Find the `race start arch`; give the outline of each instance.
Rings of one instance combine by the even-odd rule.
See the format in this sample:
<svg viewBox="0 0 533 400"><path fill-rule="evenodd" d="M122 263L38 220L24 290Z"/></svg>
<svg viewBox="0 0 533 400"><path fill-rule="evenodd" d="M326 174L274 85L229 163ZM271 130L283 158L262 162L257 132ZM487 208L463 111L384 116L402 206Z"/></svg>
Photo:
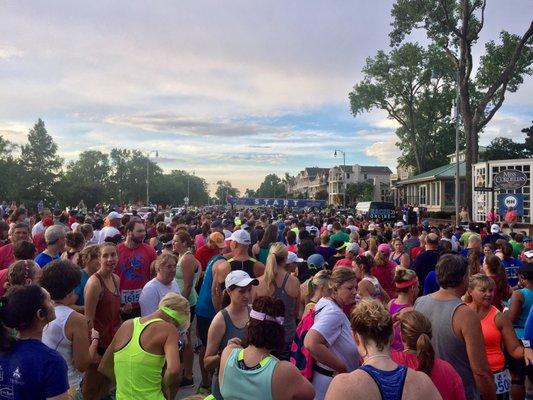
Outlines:
<svg viewBox="0 0 533 400"><path fill-rule="evenodd" d="M310 207L321 208L326 207L326 200L298 199L269 198L258 198L244 197L246 198L228 197L228 203L234 206L253 207L279 207L302 208Z"/></svg>

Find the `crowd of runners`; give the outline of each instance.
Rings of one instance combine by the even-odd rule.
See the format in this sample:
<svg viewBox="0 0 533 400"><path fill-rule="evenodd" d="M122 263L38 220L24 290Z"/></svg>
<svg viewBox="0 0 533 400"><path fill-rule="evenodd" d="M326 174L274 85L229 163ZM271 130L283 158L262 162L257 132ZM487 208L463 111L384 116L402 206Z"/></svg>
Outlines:
<svg viewBox="0 0 533 400"><path fill-rule="evenodd" d="M33 217L23 206L10 206L0 212L0 399L175 399L181 388L195 386L196 399L454 399L524 399L533 376L531 341L533 337L533 240L520 230L506 236L498 224L472 224L463 226L431 225L427 220L416 223L370 221L330 210L304 211L271 208L238 210L218 209L184 210L171 217L155 210L145 215L107 208L67 210L42 208ZM201 376L193 375L195 358L199 361Z"/></svg>

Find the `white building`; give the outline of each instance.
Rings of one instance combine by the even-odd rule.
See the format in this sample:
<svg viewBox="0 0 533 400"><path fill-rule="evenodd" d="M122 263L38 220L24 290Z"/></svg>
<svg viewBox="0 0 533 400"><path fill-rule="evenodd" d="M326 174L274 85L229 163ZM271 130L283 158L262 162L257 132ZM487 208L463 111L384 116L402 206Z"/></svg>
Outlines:
<svg viewBox="0 0 533 400"><path fill-rule="evenodd" d="M359 183L366 182L372 184L374 188L374 192L372 201L389 201L390 183L392 172L388 167L378 166L363 166L356 164L355 165L339 166L335 166L329 170L329 182L328 186L329 200L329 204L342 204L346 186L351 183Z"/></svg>
<svg viewBox="0 0 533 400"><path fill-rule="evenodd" d="M298 173L295 178L295 184L289 188L288 193L305 198L312 198L314 199L317 192L328 189L328 182L329 168L309 167Z"/></svg>
<svg viewBox="0 0 533 400"><path fill-rule="evenodd" d="M472 211L473 219L478 222L486 221L486 215L489 209L494 208L497 212L499 207L498 198L498 194L521 194L523 197L523 216L518 216L518 221L523 223L532 224L532 216L531 201L533 194L533 188L531 184L531 173L533 170L533 159L510 159L508 160L500 160L480 162L472 166L473 182ZM493 181L495 176L499 173L508 170L516 170L524 174L527 179L521 188L510 190L495 189L494 192L487 192L475 191L475 187L480 188L482 187L491 188L496 186Z"/></svg>

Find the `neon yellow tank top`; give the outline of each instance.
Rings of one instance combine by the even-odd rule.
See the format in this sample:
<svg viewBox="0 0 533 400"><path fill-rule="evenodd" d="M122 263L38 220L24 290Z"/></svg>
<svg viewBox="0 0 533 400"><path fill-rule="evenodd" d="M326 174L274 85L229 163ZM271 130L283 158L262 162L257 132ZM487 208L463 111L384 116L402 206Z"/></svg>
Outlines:
<svg viewBox="0 0 533 400"><path fill-rule="evenodd" d="M157 318L141 323L139 318L133 319L133 332L132 337L126 346L114 353L114 366L116 381L116 400L126 399L147 400L165 400L161 387L162 379L162 371L165 361L165 355L158 355L146 352L140 345L140 337L143 330L152 323L160 321L163 319Z"/></svg>

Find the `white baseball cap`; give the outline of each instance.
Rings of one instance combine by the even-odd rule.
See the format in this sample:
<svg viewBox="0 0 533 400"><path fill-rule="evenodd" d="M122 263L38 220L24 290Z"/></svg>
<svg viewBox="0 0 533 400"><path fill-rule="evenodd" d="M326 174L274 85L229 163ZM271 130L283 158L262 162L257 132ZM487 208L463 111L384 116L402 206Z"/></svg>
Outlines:
<svg viewBox="0 0 533 400"><path fill-rule="evenodd" d="M109 213L107 217L108 220L122 219L123 215L118 213L119 212L113 211Z"/></svg>
<svg viewBox="0 0 533 400"><path fill-rule="evenodd" d="M287 260L287 264L298 263L303 261L303 259L298 257L296 253L289 251L288 253Z"/></svg>
<svg viewBox="0 0 533 400"><path fill-rule="evenodd" d="M251 239L250 235L247 231L243 229L239 229L239 230L234 231L229 239L229 240L245 245L250 245L251 243Z"/></svg>
<svg viewBox="0 0 533 400"><path fill-rule="evenodd" d="M500 233L500 226L497 224L492 224L490 229L491 231L491 233Z"/></svg>
<svg viewBox="0 0 533 400"><path fill-rule="evenodd" d="M242 270L234 270L227 275L225 279L225 287L228 288L232 286L246 287L251 284L255 286L259 284L258 280L250 277L248 273Z"/></svg>

